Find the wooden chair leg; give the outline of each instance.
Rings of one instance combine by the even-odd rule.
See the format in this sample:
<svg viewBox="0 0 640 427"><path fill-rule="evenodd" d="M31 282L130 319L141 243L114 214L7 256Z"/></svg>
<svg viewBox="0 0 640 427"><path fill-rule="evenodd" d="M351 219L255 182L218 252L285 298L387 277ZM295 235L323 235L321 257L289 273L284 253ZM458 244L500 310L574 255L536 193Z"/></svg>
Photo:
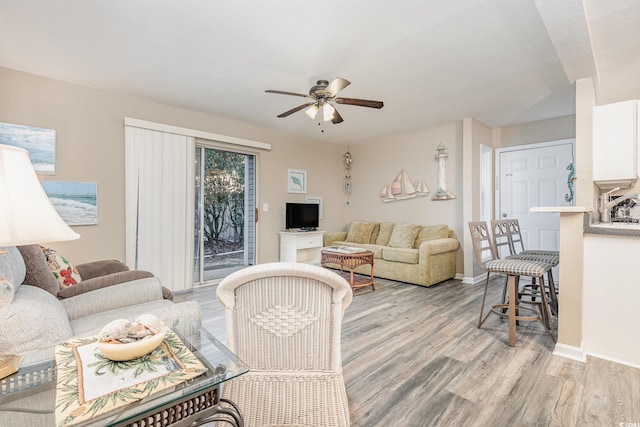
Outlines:
<svg viewBox="0 0 640 427"><path fill-rule="evenodd" d="M541 321L543 325L552 338L554 342L557 342L557 339L553 331L553 327L551 313L545 289L544 282L544 276L541 276L539 279L542 292L540 293L541 299L541 303L540 307L541 313Z"/></svg>
<svg viewBox="0 0 640 427"><path fill-rule="evenodd" d="M509 293L509 299L508 303L509 317L508 316L509 324L509 344L511 347L515 347L516 341L516 323L518 294L517 289L517 283L516 276L508 275Z"/></svg>
<svg viewBox="0 0 640 427"><path fill-rule="evenodd" d="M548 275L549 288L550 302L551 309L553 314L557 316L558 312L558 296L553 277L552 270L549 270Z"/></svg>
<svg viewBox="0 0 640 427"><path fill-rule="evenodd" d="M488 312L486 316L485 315L483 319L483 314L485 306L486 299L489 281L490 272L487 272L482 302L479 319L478 328L480 328L488 316L490 315L491 311Z"/></svg>

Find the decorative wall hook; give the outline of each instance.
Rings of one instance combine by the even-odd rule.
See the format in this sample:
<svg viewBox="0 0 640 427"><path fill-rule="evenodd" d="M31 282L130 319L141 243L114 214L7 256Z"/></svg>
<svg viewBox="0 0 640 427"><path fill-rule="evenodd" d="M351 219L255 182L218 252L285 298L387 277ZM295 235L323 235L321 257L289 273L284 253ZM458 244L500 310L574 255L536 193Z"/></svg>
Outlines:
<svg viewBox="0 0 640 427"><path fill-rule="evenodd" d="M348 148L347 152L343 155L346 169L345 182L345 191L350 194L351 188L351 179L350 170L352 163L352 156Z"/></svg>

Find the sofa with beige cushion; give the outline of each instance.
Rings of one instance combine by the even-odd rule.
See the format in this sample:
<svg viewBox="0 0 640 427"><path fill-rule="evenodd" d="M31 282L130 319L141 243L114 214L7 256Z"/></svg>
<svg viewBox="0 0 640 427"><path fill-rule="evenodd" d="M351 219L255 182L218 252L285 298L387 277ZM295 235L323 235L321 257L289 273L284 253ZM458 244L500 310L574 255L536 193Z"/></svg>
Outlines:
<svg viewBox="0 0 640 427"><path fill-rule="evenodd" d="M454 277L456 273L456 253L460 243L453 237L454 233L445 225L422 226L400 222L353 221L346 232L328 233L324 234L324 246L344 246L357 247L372 251L374 255L374 276L425 286L430 286ZM362 274L370 274L370 265L357 267L355 271ZM334 264L326 264L331 268L340 268Z"/></svg>

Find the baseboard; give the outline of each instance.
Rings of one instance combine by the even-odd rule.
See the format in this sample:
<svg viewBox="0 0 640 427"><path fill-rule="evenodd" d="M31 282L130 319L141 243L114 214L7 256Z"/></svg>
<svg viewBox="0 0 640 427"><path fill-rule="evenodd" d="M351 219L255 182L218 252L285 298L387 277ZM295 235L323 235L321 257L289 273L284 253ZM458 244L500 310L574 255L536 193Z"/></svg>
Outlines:
<svg viewBox="0 0 640 427"><path fill-rule="evenodd" d="M640 369L640 365L636 364L623 360L590 352L585 353L591 357L593 357L601 359L615 363L631 367L638 369Z"/></svg>
<svg viewBox="0 0 640 427"><path fill-rule="evenodd" d="M563 357L581 362L586 362L586 354L581 347L577 347L564 344L560 343L556 343L553 354L557 356Z"/></svg>
<svg viewBox="0 0 640 427"><path fill-rule="evenodd" d="M473 277L464 276L463 274L457 274L456 277L457 279L461 279L463 284L476 284L481 282L485 280L486 276L484 273L477 276Z"/></svg>

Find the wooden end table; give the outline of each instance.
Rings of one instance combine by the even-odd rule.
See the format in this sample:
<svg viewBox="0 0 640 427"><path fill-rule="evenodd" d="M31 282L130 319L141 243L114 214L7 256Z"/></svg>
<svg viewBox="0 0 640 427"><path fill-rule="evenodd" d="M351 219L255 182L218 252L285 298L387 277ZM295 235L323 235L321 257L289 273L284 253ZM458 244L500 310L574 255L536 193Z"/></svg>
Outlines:
<svg viewBox="0 0 640 427"><path fill-rule="evenodd" d="M351 252L337 248L324 247L321 252L321 265L330 264L336 264L340 265L340 274L347 279L353 292L359 288L370 286L375 292L374 279L374 255L373 251ZM363 265L371 265L371 272L370 277L361 275L355 276L354 271L356 268Z"/></svg>

